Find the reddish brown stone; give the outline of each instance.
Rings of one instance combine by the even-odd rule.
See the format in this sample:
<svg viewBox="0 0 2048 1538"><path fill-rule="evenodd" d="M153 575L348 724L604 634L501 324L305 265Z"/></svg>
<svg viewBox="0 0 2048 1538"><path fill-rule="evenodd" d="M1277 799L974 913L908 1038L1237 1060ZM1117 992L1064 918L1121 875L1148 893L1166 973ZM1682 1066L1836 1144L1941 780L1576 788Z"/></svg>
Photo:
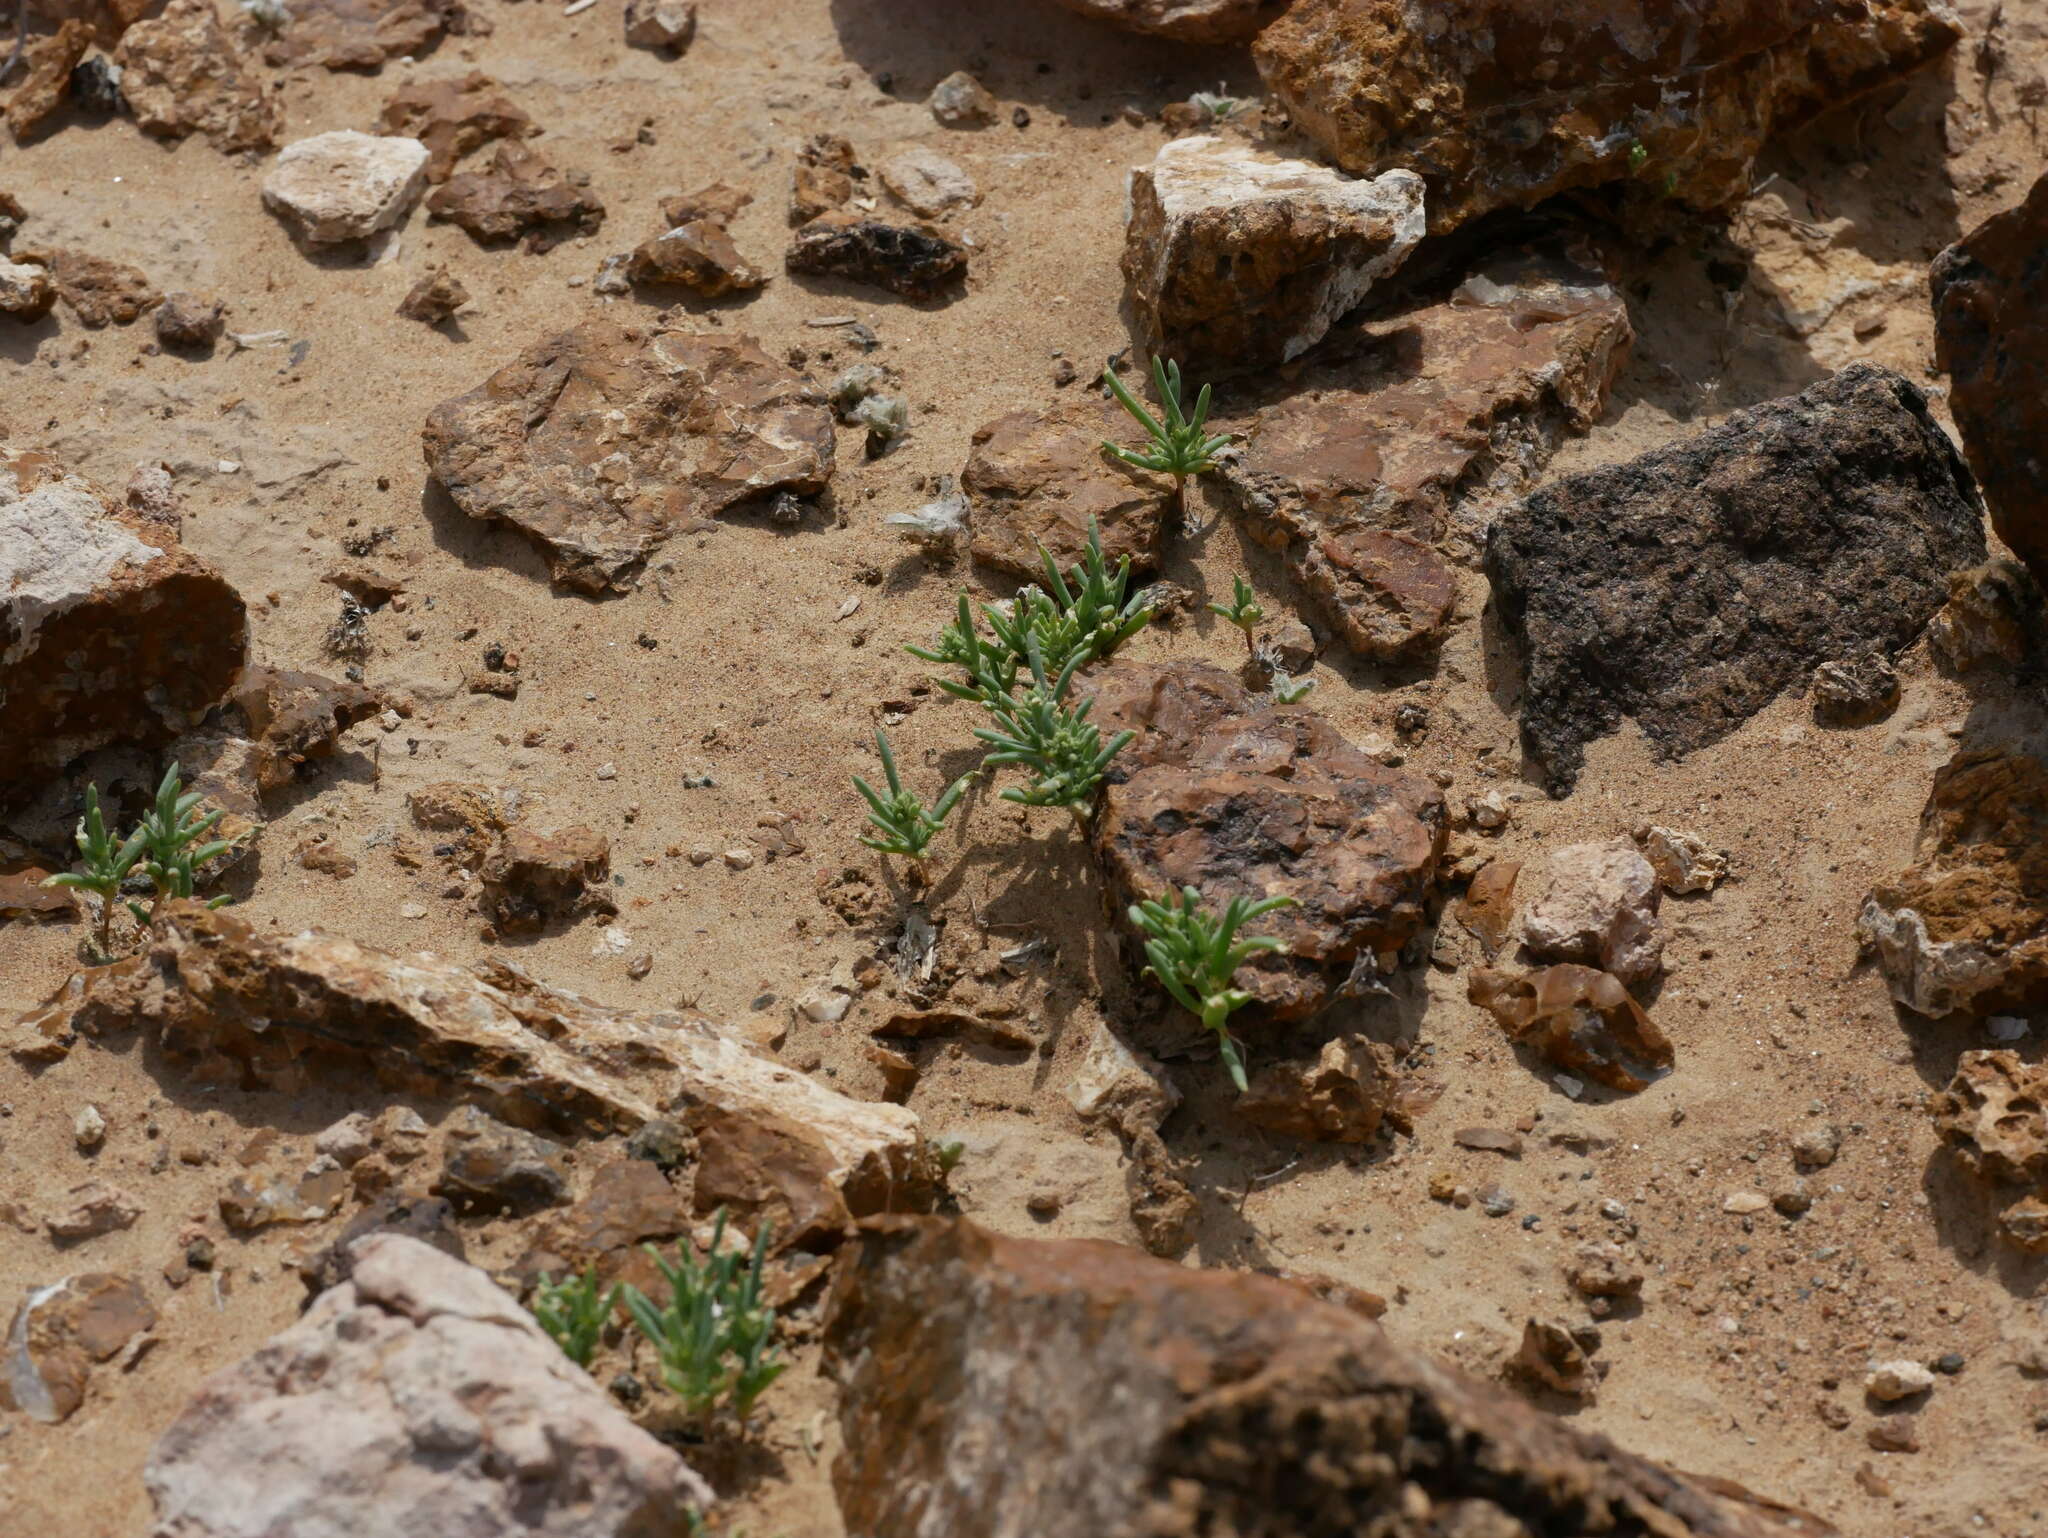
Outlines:
<svg viewBox="0 0 2048 1538"><path fill-rule="evenodd" d="M1326 1043L1317 1058L1308 1062L1280 1062L1260 1069L1233 1107L1237 1115L1251 1125L1302 1140L1358 1144L1372 1141L1395 1102L1398 1079L1390 1049L1361 1036L1340 1036Z"/></svg>
<svg viewBox="0 0 2048 1538"><path fill-rule="evenodd" d="M972 554L981 563L1022 576L1043 580L1042 545L1065 572L1084 555L1091 521L1099 528L1104 553L1112 564L1129 556L1136 571L1147 572L1158 566L1172 484L1165 478L1132 467L1104 452L1104 441L1124 442L1133 425L1117 403L1091 395L1055 406L1044 413L1016 410L976 430L959 486L972 508Z"/></svg>
<svg viewBox="0 0 2048 1538"><path fill-rule="evenodd" d="M1522 868L1521 862L1497 857L1488 862L1473 878L1455 911L1459 922L1478 938L1489 961L1506 944L1514 929L1516 883Z"/></svg>
<svg viewBox="0 0 2048 1538"><path fill-rule="evenodd" d="M88 329L97 329L111 323L125 325L133 322L162 299L139 269L71 248L52 248L14 253L19 260L47 267L59 297Z"/></svg>
<svg viewBox="0 0 2048 1538"><path fill-rule="evenodd" d="M707 298L760 289L768 280L766 274L743 259L723 224L712 219L696 219L675 225L639 246L632 254L625 269L631 282L643 284L673 284L687 287Z"/></svg>
<svg viewBox="0 0 2048 1538"><path fill-rule="evenodd" d="M475 27L458 0L293 0L290 22L264 47L264 59L272 65L313 64L332 70L363 70L375 72L389 59L421 53L447 33Z"/></svg>
<svg viewBox="0 0 2048 1538"><path fill-rule="evenodd" d="M153 323L158 341L168 348L203 349L216 343L225 329L226 306L222 303L188 291L173 291L155 311Z"/></svg>
<svg viewBox="0 0 2048 1538"><path fill-rule="evenodd" d="M1514 1040L1533 1049L1562 1071L1626 1093L1638 1092L1671 1071L1675 1059L1671 1044L1615 976L1597 969L1566 962L1516 977L1490 968L1474 968L1467 987L1470 1001L1488 1010Z"/></svg>
<svg viewBox="0 0 2048 1538"><path fill-rule="evenodd" d="M610 893L609 843L602 835L580 826L546 834L522 826L509 829L482 868L481 910L505 933L538 933L554 924L572 922L586 914L611 915L618 911Z"/></svg>
<svg viewBox="0 0 2048 1538"><path fill-rule="evenodd" d="M121 73L120 90L142 130L166 138L179 140L197 131L223 154L272 148L282 131L283 115L278 95L264 85L221 22L213 0L170 0L158 17L128 26L113 57Z"/></svg>
<svg viewBox="0 0 2048 1538"><path fill-rule="evenodd" d="M1234 718L1251 714L1256 707L1252 697L1235 676L1213 665L1191 661L1153 663L1120 660L1112 664L1092 664L1076 674L1075 696L1094 699L1091 717L1106 739L1125 729L1136 735L1111 764L1111 778L1126 779L1148 764L1185 761L1210 730Z"/></svg>
<svg viewBox="0 0 2048 1538"><path fill-rule="evenodd" d="M68 1418L83 1403L92 1364L109 1360L138 1335L154 1327L158 1316L138 1284L129 1278L100 1272L69 1277L52 1287L32 1289L16 1310L0 1349L0 1407L18 1410L41 1422L54 1423Z"/></svg>
<svg viewBox="0 0 2048 1538"><path fill-rule="evenodd" d="M529 136L540 131L531 118L500 91L496 81L476 70L465 76L407 83L389 97L379 117L379 131L386 135L418 138L428 149L427 180L433 183L446 182L458 161L488 141Z"/></svg>
<svg viewBox="0 0 2048 1538"><path fill-rule="evenodd" d="M1356 655L1381 663L1410 662L1436 649L1446 635L1456 606L1457 582L1447 563L1430 547L1408 535L1368 529L1342 536L1321 537L1298 548L1291 563L1296 580L1319 605L1325 618Z"/></svg>
<svg viewBox="0 0 2048 1538"><path fill-rule="evenodd" d="M18 142L29 138L42 122L62 106L68 94L71 72L91 45L92 29L81 19L64 20L58 31L32 39L24 51L24 76L8 97L5 112L6 122Z"/></svg>
<svg viewBox="0 0 2048 1538"><path fill-rule="evenodd" d="M396 309L400 316L436 326L448 321L471 297L464 285L443 266L438 266L418 280Z"/></svg>
<svg viewBox="0 0 2048 1538"><path fill-rule="evenodd" d="M259 788L267 793L291 783L309 761L333 754L338 736L349 727L376 714L382 707L381 697L362 685L258 664L248 668L230 696L233 704L242 711L260 753Z"/></svg>
<svg viewBox="0 0 2048 1538"><path fill-rule="evenodd" d="M523 238L526 250L543 253L573 235L594 233L602 223L605 208L581 176L563 173L542 155L516 140L500 143L487 170L455 173L426 200L431 216L457 224L485 246Z"/></svg>

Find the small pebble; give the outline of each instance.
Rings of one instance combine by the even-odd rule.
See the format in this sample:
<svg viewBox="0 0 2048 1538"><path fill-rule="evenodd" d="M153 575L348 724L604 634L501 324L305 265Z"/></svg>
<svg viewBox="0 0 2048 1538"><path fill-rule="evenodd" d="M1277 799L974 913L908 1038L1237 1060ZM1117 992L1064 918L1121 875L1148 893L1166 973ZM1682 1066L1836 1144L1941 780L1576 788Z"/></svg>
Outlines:
<svg viewBox="0 0 2048 1538"><path fill-rule="evenodd" d="M755 864L755 855L749 850L742 847L735 847L725 851L723 858L727 866L734 870L747 870Z"/></svg>
<svg viewBox="0 0 2048 1538"><path fill-rule="evenodd" d="M77 1115L74 1121L74 1141L79 1150L88 1152L97 1148L105 1137L106 1123L104 1117L95 1105L87 1105Z"/></svg>

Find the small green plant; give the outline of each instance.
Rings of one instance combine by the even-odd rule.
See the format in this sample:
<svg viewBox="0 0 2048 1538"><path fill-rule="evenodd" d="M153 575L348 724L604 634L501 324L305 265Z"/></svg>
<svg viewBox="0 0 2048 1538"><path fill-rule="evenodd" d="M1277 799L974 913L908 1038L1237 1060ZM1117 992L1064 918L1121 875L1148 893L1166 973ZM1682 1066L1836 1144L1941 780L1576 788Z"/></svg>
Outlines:
<svg viewBox="0 0 2048 1538"><path fill-rule="evenodd" d="M130 898L126 904L138 924L148 926L167 899L193 897L198 869L233 847L229 840L203 841L225 814L219 809L195 818L202 793L183 791L180 766L173 761L160 783L153 806L133 833L117 845L106 829L96 785L88 787L85 813L75 834L86 870L52 875L43 885L93 891L101 900L96 940L103 955L111 955L111 925L116 897L137 867L151 881L155 893L148 909ZM209 900L207 907L218 908L232 900L225 895Z"/></svg>
<svg viewBox="0 0 2048 1538"><path fill-rule="evenodd" d="M1211 388L1205 384L1199 392L1192 415L1184 410L1181 375L1178 363L1155 356L1152 363L1152 379L1163 408L1163 422L1138 401L1111 370L1105 369L1102 380L1125 410L1144 427L1153 443L1149 450L1132 450L1105 441L1102 448L1127 464L1174 477L1173 509L1176 517L1184 515L1186 479L1213 470L1215 455L1231 443L1231 434L1206 435L1205 428L1211 401Z"/></svg>
<svg viewBox="0 0 2048 1538"><path fill-rule="evenodd" d="M996 726L976 728L973 735L991 746L985 764L1018 766L1034 776L1031 786L1005 788L1001 798L1026 806L1065 806L1079 826L1086 826L1089 807L1112 759L1136 736L1132 730L1119 731L1105 746L1098 728L1087 719L1094 700L1071 704L1067 696L1073 673L1083 659L1074 656L1056 679L1049 679L1036 638L1031 639L1028 661L1032 682L1029 689L987 703Z"/></svg>
<svg viewBox="0 0 2048 1538"><path fill-rule="evenodd" d="M608 1289L601 1287L594 1266L578 1277L567 1277L558 1281L544 1274L537 1283L532 1313L538 1323L569 1359L581 1367L588 1367L605 1325L619 1300L621 1289L617 1283Z"/></svg>
<svg viewBox="0 0 2048 1538"><path fill-rule="evenodd" d="M1228 604L1210 602L1207 609L1239 629L1244 635L1249 653L1256 659L1257 649L1254 635L1255 627L1266 618L1266 612L1256 599L1255 592L1241 575L1234 577L1233 600Z"/></svg>
<svg viewBox="0 0 2048 1538"><path fill-rule="evenodd" d="M1249 1087L1242 1056L1227 1027L1228 1016L1250 1000L1250 995L1230 985L1235 972L1251 955L1281 949L1282 941L1270 936L1237 937L1244 925L1266 914L1292 905L1293 899L1283 896L1252 901L1240 895L1232 897L1219 918L1206 911L1195 887L1185 887L1177 898L1170 894L1165 902L1143 901L1128 909L1131 922L1146 936L1147 972L1218 1037L1221 1056L1239 1092Z"/></svg>
<svg viewBox="0 0 2048 1538"><path fill-rule="evenodd" d="M966 1146L963 1140L955 1138L935 1140L932 1145L941 1173L949 1173L958 1166L966 1151Z"/></svg>
<svg viewBox="0 0 2048 1538"><path fill-rule="evenodd" d="M1631 175L1639 173L1648 160L1650 153L1648 149L1639 139L1631 142L1628 151L1628 165Z"/></svg>
<svg viewBox="0 0 2048 1538"><path fill-rule="evenodd" d="M1216 92L1197 91L1190 96L1189 103L1197 109L1207 114L1210 126L1220 125L1236 115L1246 104L1245 100L1225 94L1225 82L1219 82Z"/></svg>
<svg viewBox="0 0 2048 1538"><path fill-rule="evenodd" d="M727 1217L722 1207L715 1216L712 1240L704 1256L694 1255L687 1240L679 1241L677 1262L668 1262L651 1246L646 1246L671 1293L667 1305L659 1307L630 1283L623 1288L624 1303L638 1330L654 1348L663 1381L691 1416L703 1419L726 1403L744 1421L759 1397L788 1366L773 1346L775 1316L761 1298L763 1268L771 1232L764 1222L749 1256L723 1246Z"/></svg>
<svg viewBox="0 0 2048 1538"><path fill-rule="evenodd" d="M954 781L929 810L917 795L902 785L887 734L877 729L876 744L884 767L887 794L878 792L857 774L852 781L869 806L869 820L880 832L882 837L862 836L861 842L870 848L922 862L929 845L963 795L972 776L964 775Z"/></svg>
<svg viewBox="0 0 2048 1538"><path fill-rule="evenodd" d="M1307 676L1293 677L1276 671L1271 687L1271 697L1277 704L1292 704L1301 702L1315 688L1315 680Z"/></svg>

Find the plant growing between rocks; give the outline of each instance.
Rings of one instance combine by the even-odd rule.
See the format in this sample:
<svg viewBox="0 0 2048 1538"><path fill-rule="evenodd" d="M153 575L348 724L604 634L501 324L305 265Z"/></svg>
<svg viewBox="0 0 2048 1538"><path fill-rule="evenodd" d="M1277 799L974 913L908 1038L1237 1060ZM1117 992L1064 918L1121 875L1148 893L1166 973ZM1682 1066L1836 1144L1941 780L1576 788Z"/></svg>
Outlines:
<svg viewBox="0 0 2048 1538"><path fill-rule="evenodd" d="M86 870L67 872L48 877L43 886L90 891L100 898L96 942L100 956L112 958L112 922L115 900L138 866L154 887L149 908L130 898L125 903L136 922L147 929L166 900L193 897L200 868L234 846L226 839L201 843L225 815L219 808L201 817L193 816L204 795L182 790L181 766L173 761L160 784L154 803L137 828L118 845L106 828L96 785L88 786L85 811L75 835ZM225 895L208 900L207 906L215 909L233 901Z"/></svg>
<svg viewBox="0 0 2048 1538"><path fill-rule="evenodd" d="M645 1247L671 1292L666 1304L659 1307L630 1283L622 1286L623 1301L638 1330L655 1350L662 1380L690 1416L702 1422L725 1405L743 1422L760 1396L788 1366L773 1346L775 1314L761 1298L763 1267L771 1232L763 1222L749 1254L723 1247L728 1217L722 1207L715 1216L711 1241L702 1257L693 1253L687 1238L678 1242L677 1262L668 1262L651 1245Z"/></svg>
<svg viewBox="0 0 2048 1538"><path fill-rule="evenodd" d="M572 1362L587 1369L604 1327L619 1300L622 1288L617 1283L608 1289L600 1286L594 1266L578 1276L556 1280L543 1274L536 1286L532 1312L536 1320Z"/></svg>
<svg viewBox="0 0 2048 1538"><path fill-rule="evenodd" d="M1250 1000L1250 995L1230 985L1235 972L1252 955L1280 949L1283 942L1272 936L1237 937L1244 925L1272 911L1294 905L1292 898L1281 896L1252 901L1240 895L1231 898L1219 918L1206 910L1195 887L1185 887L1177 897L1170 893L1165 902L1143 901L1128 909L1130 920L1146 937L1147 972L1218 1037L1220 1054L1239 1092L1249 1088L1242 1055L1227 1026L1227 1017Z"/></svg>
<svg viewBox="0 0 2048 1538"><path fill-rule="evenodd" d="M1213 470L1216 455L1232 442L1232 434L1206 435L1205 428L1211 401L1211 386L1201 386L1192 414L1184 410L1179 363L1155 356L1152 361L1152 377L1165 419L1153 415L1108 368L1102 380L1123 408L1144 427L1153 444L1149 450L1131 450L1104 440L1102 448L1126 464L1174 477L1172 510L1176 518L1185 519L1185 490L1187 479Z"/></svg>
<svg viewBox="0 0 2048 1538"><path fill-rule="evenodd" d="M971 775L960 776L942 794L936 804L927 810L919 796L903 787L886 732L876 730L876 745L885 770L886 794L878 792L857 774L852 783L869 804L869 821L881 832L881 837L862 835L861 842L870 848L910 859L921 874L927 849L966 790Z"/></svg>
<svg viewBox="0 0 2048 1538"><path fill-rule="evenodd" d="M1074 671L1086 657L1080 653L1071 658L1056 680L1048 680L1041 649L1035 636L1028 641L1031 687L1021 695L1011 692L986 702L997 726L976 728L973 734L992 747L984 763L1016 765L1034 776L1031 786L1005 788L1000 797L1025 806L1064 806L1083 829L1110 762L1136 735L1125 729L1103 745L1099 728L1087 720L1093 699L1071 703L1069 691Z"/></svg>
<svg viewBox="0 0 2048 1538"><path fill-rule="evenodd" d="M1196 91L1189 97L1189 104L1207 115L1209 126L1219 126L1233 117L1247 105L1246 100L1225 94L1225 83L1220 81L1216 92Z"/></svg>
<svg viewBox="0 0 2048 1538"><path fill-rule="evenodd" d="M1254 632L1257 626L1266 616L1266 612L1257 600L1254 591L1243 576L1235 576L1233 598L1229 604L1211 602L1206 608L1240 630L1244 636L1250 657L1256 662L1258 651Z"/></svg>
<svg viewBox="0 0 2048 1538"><path fill-rule="evenodd" d="M1292 704L1301 702L1315 688L1315 679L1305 676L1295 677L1276 671L1271 687L1271 697L1277 704Z"/></svg>

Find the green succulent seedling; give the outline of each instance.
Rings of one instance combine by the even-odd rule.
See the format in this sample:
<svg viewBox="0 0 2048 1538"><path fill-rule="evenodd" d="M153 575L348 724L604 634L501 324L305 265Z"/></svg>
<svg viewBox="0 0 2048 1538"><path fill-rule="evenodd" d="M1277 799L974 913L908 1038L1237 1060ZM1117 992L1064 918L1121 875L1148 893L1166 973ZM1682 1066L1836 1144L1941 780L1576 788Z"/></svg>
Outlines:
<svg viewBox="0 0 2048 1538"><path fill-rule="evenodd" d="M1627 153L1629 170L1632 175L1638 173L1648 161L1650 154L1649 149L1639 140L1631 142Z"/></svg>
<svg viewBox="0 0 2048 1538"><path fill-rule="evenodd" d="M1183 409L1182 381L1178 363L1155 356L1152 362L1152 379L1163 408L1163 422L1138 401L1111 370L1105 369L1102 379L1123 408L1144 427L1153 443L1149 450L1133 450L1105 441L1102 447L1121 461L1140 468L1170 475L1174 478L1174 511L1177 517L1184 513L1186 479L1213 470L1215 455L1232 442L1232 434L1206 435L1205 428L1211 401L1211 386L1201 387L1192 414Z"/></svg>
<svg viewBox="0 0 2048 1538"><path fill-rule="evenodd" d="M1239 1092L1249 1087L1242 1056L1227 1027L1228 1016L1249 1001L1251 995L1230 985L1235 972L1251 955L1281 949L1282 941L1272 936L1237 937L1244 925L1268 913L1293 905L1293 899L1282 896L1252 901L1240 895L1232 897L1219 918L1206 910L1196 889L1190 886L1163 902L1143 901L1128 909L1131 922L1146 936L1147 972L1218 1037L1221 1056Z"/></svg>
<svg viewBox="0 0 2048 1538"><path fill-rule="evenodd" d="M999 642L994 644L982 640L968 595L963 590L958 597L957 618L941 630L935 649L906 646L905 650L924 661L961 668L968 676L966 682L944 679L936 680L941 688L957 697L984 704L992 698L1005 696L1014 686L1021 657Z"/></svg>
<svg viewBox="0 0 2048 1538"><path fill-rule="evenodd" d="M1234 577L1233 600L1228 604L1211 602L1206 608L1239 629L1244 635L1249 652L1256 658L1257 649L1254 635L1255 627L1265 619L1266 612L1256 599L1255 592L1242 575Z"/></svg>
<svg viewBox="0 0 2048 1538"><path fill-rule="evenodd" d="M1307 676L1293 677L1276 672L1271 687L1271 697L1278 704L1295 704L1305 699L1315 686L1315 679Z"/></svg>
<svg viewBox="0 0 2048 1538"><path fill-rule="evenodd" d="M570 1360L580 1367L588 1367L604 1327L619 1300L621 1289L616 1283L608 1289L600 1285L594 1266L578 1277L566 1277L558 1281L545 1274L538 1280L531 1312L538 1323Z"/></svg>
<svg viewBox="0 0 2048 1538"><path fill-rule="evenodd" d="M853 776L853 784L869 805L869 820L883 836L862 836L861 843L880 852L902 856L921 863L930 844L964 794L971 776L964 775L955 780L929 810L917 795L902 785L887 734L879 729L874 736L885 773L887 793L878 792L860 776Z"/></svg>
<svg viewBox="0 0 2048 1538"><path fill-rule="evenodd" d="M96 785L87 787L86 810L75 835L86 869L48 877L44 886L90 890L101 898L97 940L102 955L111 955L111 925L115 902L125 881L138 869L151 880L155 893L148 908L129 898L125 904L137 922L147 927L166 900L193 897L198 869L233 847L229 840L203 841L225 814L219 809L195 818L203 793L183 791L180 765L173 761L161 782L151 809L127 839L117 844L106 829ZM207 902L210 909L226 905L233 899L223 895Z"/></svg>
<svg viewBox="0 0 2048 1538"><path fill-rule="evenodd" d="M983 761L989 765L1018 765L1034 777L1031 786L1004 789L1002 798L1025 806L1063 806L1085 828L1089 807L1112 759L1136 736L1132 730L1119 731L1105 746L1098 728L1087 719L1094 700L1071 704L1067 696L1073 673L1083 659L1073 658L1055 679L1049 679L1041 651L1033 637L1027 661L1031 678L1030 688L986 703L996 726L975 728L974 735L992 747Z"/></svg>
<svg viewBox="0 0 2048 1538"><path fill-rule="evenodd" d="M941 1173L949 1173L958 1166L966 1151L966 1146L963 1140L955 1138L934 1140L932 1146Z"/></svg>
<svg viewBox="0 0 2048 1538"><path fill-rule="evenodd" d="M1207 114L1211 126L1219 125L1237 114L1246 104L1245 100L1225 94L1225 82L1220 82L1216 92L1197 91L1190 96L1188 103Z"/></svg>
<svg viewBox="0 0 2048 1538"><path fill-rule="evenodd" d="M712 1240L704 1256L694 1255L687 1240L679 1242L677 1262L668 1262L651 1246L645 1246L670 1290L669 1302L660 1308L630 1283L622 1287L624 1303L637 1328L655 1350L663 1382L692 1416L703 1420L725 1403L744 1421L759 1397L788 1366L774 1347L775 1315L762 1298L762 1274L771 1232L764 1222L748 1257L723 1247L727 1213L722 1207L715 1216Z"/></svg>
<svg viewBox="0 0 2048 1538"><path fill-rule="evenodd" d="M142 853L146 833L139 829L119 844L106 830L96 785L89 785L86 792L86 810L74 835L85 867L84 872L68 872L51 876L42 883L45 887L86 890L100 897L97 942L102 955L111 955L111 925L120 888Z"/></svg>

